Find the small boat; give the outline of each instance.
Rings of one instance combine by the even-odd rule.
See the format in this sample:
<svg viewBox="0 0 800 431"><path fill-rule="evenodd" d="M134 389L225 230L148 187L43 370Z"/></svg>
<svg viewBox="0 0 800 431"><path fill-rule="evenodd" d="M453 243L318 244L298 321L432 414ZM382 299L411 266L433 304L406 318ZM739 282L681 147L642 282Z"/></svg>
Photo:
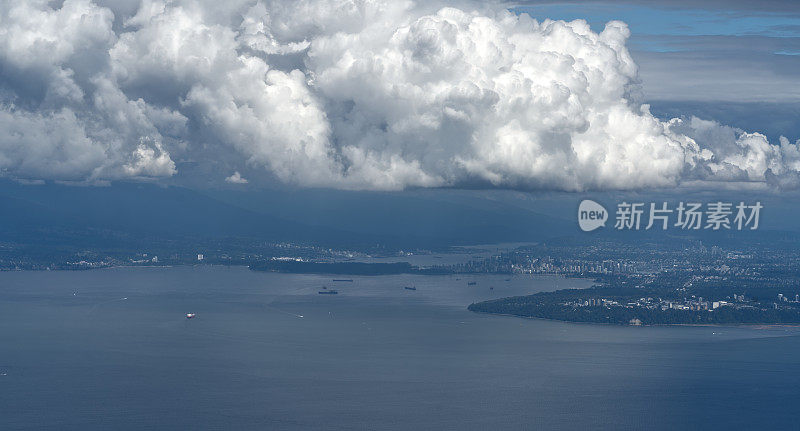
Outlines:
<svg viewBox="0 0 800 431"><path fill-rule="evenodd" d="M511 281L511 278L508 278L504 280L507 282Z"/></svg>
<svg viewBox="0 0 800 431"><path fill-rule="evenodd" d="M473 281L469 282L468 281L467 285L470 286L476 285L477 283Z"/></svg>
<svg viewBox="0 0 800 431"><path fill-rule="evenodd" d="M494 287L490 287L490 290L494 290Z"/></svg>
<svg viewBox="0 0 800 431"><path fill-rule="evenodd" d="M322 294L333 295L338 294L338 291L334 290L322 290L324 291L319 291L318 294Z"/></svg>
<svg viewBox="0 0 800 431"><path fill-rule="evenodd" d="M191 319L195 317L197 315L194 313L187 313L186 316L187 319Z"/></svg>
<svg viewBox="0 0 800 431"><path fill-rule="evenodd" d="M414 286L410 287L409 286L405 286L404 289L407 290L414 290L414 291L418 289Z"/></svg>
<svg viewBox="0 0 800 431"><path fill-rule="evenodd" d="M333 279L334 282L353 282L353 279Z"/></svg>

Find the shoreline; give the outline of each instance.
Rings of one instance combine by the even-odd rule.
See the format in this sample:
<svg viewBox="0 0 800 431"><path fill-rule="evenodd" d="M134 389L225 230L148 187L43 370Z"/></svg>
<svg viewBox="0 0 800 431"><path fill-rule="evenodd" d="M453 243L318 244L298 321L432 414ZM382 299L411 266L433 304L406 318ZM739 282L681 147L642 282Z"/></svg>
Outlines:
<svg viewBox="0 0 800 431"><path fill-rule="evenodd" d="M498 313L467 310L471 312L482 315L537 320L574 324L593 325L607 326L630 327L706 327L731 328L744 327L754 329L787 328L800 328L800 323L794 324L763 323L717 324L689 324L685 323L667 324L641 324L637 325L633 324L591 322L567 320L551 318L531 316L525 316L503 313Z"/></svg>
<svg viewBox="0 0 800 431"><path fill-rule="evenodd" d="M200 264L196 263L188 264L176 264L154 265L112 265L99 267L71 268L54 268L32 269L16 269L4 268L0 269L0 273L5 272L41 272L56 271L67 272L82 271L101 270L125 268L168 268L187 267L206 266L235 267L248 266L248 264L220 264L216 263L212 264Z"/></svg>

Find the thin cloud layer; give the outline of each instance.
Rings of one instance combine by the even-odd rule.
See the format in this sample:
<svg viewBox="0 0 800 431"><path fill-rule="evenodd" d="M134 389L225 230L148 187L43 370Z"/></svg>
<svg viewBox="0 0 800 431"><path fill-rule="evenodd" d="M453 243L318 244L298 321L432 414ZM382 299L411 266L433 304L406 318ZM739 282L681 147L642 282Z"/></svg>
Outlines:
<svg viewBox="0 0 800 431"><path fill-rule="evenodd" d="M51 179L77 181L167 177L177 174L175 160L224 161L234 166L267 171L282 182L304 186L390 190L417 187L482 186L570 191L670 187L686 182L752 181L793 188L800 169L800 149L786 139L774 146L763 136L695 118L663 120L653 116L640 98L637 67L625 45L630 33L623 22L609 22L601 33L593 32L584 21L539 21L493 6L460 3L452 6L370 0L240 1L230 2L145 0L133 6L116 1L109 8L86 0L67 0L55 10L48 1L3 2L0 10L0 167L7 176L29 180ZM225 180L246 183L239 174Z"/></svg>

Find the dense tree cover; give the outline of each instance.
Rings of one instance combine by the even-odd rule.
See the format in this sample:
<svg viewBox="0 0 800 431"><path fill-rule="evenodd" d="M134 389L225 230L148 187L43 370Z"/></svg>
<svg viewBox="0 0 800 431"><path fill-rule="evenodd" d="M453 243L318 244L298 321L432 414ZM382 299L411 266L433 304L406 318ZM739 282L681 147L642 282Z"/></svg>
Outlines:
<svg viewBox="0 0 800 431"><path fill-rule="evenodd" d="M499 299L470 304L469 311L502 314L577 322L629 324L633 318L646 325L669 324L800 324L800 307L792 303L775 308L773 301L737 303L712 310L692 310L662 309L658 307L628 306L624 305L642 298L658 298L674 300L683 300L685 293L674 289L660 288L597 287L590 289L571 289L539 293L532 295ZM569 303L590 298L600 298L619 302L619 306L598 305L592 306L576 306ZM741 294L737 291L719 288L714 295L724 297ZM718 300L707 295L707 299Z"/></svg>

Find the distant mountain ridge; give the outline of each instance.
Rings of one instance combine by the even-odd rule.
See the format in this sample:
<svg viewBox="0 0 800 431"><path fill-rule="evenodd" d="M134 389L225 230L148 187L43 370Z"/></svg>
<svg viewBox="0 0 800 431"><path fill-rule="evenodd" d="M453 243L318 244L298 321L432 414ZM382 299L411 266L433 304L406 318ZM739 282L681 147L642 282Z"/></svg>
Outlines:
<svg viewBox="0 0 800 431"><path fill-rule="evenodd" d="M81 187L49 183L42 185L23 185L4 179L0 184L0 240L26 243L71 244L79 243L83 247L115 247L145 243L150 239L181 241L190 238L216 239L245 238L252 240L300 242L332 247L360 247L378 244L398 248L431 247L510 241L532 241L570 232L574 228L570 223L522 209L479 200L473 203L446 202L394 193L354 193L323 190L277 191L200 191L179 187L141 183L119 182L106 187Z"/></svg>

